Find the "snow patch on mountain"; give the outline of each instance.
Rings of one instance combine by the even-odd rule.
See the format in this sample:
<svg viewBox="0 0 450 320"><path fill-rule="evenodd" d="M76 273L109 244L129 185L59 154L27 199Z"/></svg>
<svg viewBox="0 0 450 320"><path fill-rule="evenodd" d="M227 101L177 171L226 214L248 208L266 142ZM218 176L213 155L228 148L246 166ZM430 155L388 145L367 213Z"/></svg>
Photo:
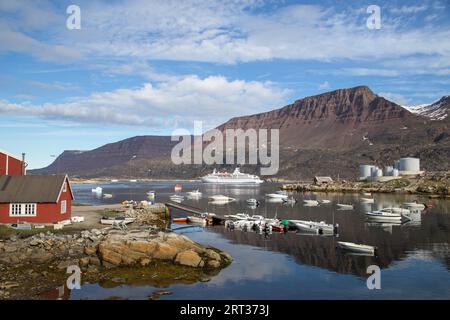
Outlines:
<svg viewBox="0 0 450 320"><path fill-rule="evenodd" d="M449 110L450 102L450 96L445 96L437 101L433 103L429 104L424 104L413 106L401 106L403 107L412 113L427 117L433 120L442 120L447 118Z"/></svg>

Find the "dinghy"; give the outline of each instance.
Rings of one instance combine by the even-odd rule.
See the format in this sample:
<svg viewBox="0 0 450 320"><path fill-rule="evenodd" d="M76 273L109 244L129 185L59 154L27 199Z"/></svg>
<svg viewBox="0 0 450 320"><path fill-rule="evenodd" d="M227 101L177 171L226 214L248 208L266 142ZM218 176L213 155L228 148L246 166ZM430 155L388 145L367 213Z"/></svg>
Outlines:
<svg viewBox="0 0 450 320"><path fill-rule="evenodd" d="M210 196L209 199L214 202L228 202L235 201L235 199L224 195L212 195L214 196Z"/></svg>
<svg viewBox="0 0 450 320"><path fill-rule="evenodd" d="M103 198L108 199L113 198L113 195L111 194L103 194Z"/></svg>
<svg viewBox="0 0 450 320"><path fill-rule="evenodd" d="M354 208L355 207L351 204L344 204L338 203L337 206L340 210L353 210Z"/></svg>
<svg viewBox="0 0 450 320"><path fill-rule="evenodd" d="M316 200L310 200L306 199L302 201L304 202L304 204L308 206L315 206L319 205L319 202Z"/></svg>
<svg viewBox="0 0 450 320"><path fill-rule="evenodd" d="M277 199L281 200L289 198L287 194L277 193L268 193L270 194L266 194L266 198L267 197L271 199Z"/></svg>
<svg viewBox="0 0 450 320"><path fill-rule="evenodd" d="M207 223L207 218L204 217L190 216L187 218L188 222L189 223L193 224L197 224L206 225Z"/></svg>
<svg viewBox="0 0 450 320"><path fill-rule="evenodd" d="M318 200L320 204L330 204L331 202L331 200L325 199L321 200Z"/></svg>
<svg viewBox="0 0 450 320"><path fill-rule="evenodd" d="M337 246L342 249L358 253L368 254L373 256L375 253L376 247L367 245L353 243L351 242L345 242L337 241Z"/></svg>
<svg viewBox="0 0 450 320"><path fill-rule="evenodd" d="M372 198L361 198L361 202L364 203L374 203L374 199Z"/></svg>
<svg viewBox="0 0 450 320"><path fill-rule="evenodd" d="M98 188L94 188L91 190L93 194L94 193L101 194L103 189L100 187L96 187Z"/></svg>

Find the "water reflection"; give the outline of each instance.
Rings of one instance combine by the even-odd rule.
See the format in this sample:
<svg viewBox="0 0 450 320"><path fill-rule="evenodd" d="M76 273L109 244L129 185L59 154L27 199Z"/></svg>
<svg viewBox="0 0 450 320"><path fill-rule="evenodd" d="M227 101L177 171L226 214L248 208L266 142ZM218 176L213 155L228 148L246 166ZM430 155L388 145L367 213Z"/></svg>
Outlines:
<svg viewBox="0 0 450 320"><path fill-rule="evenodd" d="M267 199L264 194L275 192L279 186L275 184L265 184L258 187L204 185L196 182L183 183L182 196L187 191L199 189L204 195L200 198L187 198L183 203L220 215L233 214L240 212L284 219L296 219L318 221L323 221L329 224L339 224L339 238L306 235L290 232L286 234L273 232L269 236L252 232L231 231L219 226L208 228L205 232L217 234L231 242L234 246L230 249L233 256L238 253L234 251L240 245L247 245L269 251L287 254L300 265L311 266L342 273L366 276L366 267L371 264L376 264L383 268L387 268L417 252L428 252L432 256L439 259L450 269L449 249L450 239L450 202L420 198L416 196L396 194L373 194L374 204L361 202L362 194L355 194L289 193L299 202L288 205L274 199ZM384 223L367 221L365 213L413 201L417 199L421 202L432 202L433 208L421 212L416 210L410 214L411 219L403 223ZM99 185L108 193L114 194L115 199L95 199L90 193L92 186L75 186L75 196L78 202L97 203L116 203L129 197L128 185L120 186L116 185ZM165 202L173 191L174 182L158 182L149 184L134 184L131 192L136 200L145 199L147 190L156 190L155 202ZM378 250L378 257L368 257L343 254L336 250L336 241L346 241L376 246ZM236 201L219 204L208 202L208 196L219 194L234 197ZM316 206L303 206L303 199L316 200L330 200L329 204L321 203ZM336 203L354 204L354 209L342 211L337 209ZM248 198L254 198L261 202L259 206L247 206ZM255 265L244 256L240 262ZM185 216L187 214L173 210L172 214Z"/></svg>

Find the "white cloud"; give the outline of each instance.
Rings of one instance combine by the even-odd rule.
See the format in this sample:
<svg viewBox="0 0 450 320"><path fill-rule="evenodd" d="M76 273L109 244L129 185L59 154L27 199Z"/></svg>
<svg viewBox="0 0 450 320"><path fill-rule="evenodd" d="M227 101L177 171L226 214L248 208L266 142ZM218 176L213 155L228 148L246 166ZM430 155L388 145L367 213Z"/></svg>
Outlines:
<svg viewBox="0 0 450 320"><path fill-rule="evenodd" d="M388 92L379 92L378 95L383 97L389 100L398 104L398 105L405 106L409 104L409 100L402 95L400 94Z"/></svg>
<svg viewBox="0 0 450 320"><path fill-rule="evenodd" d="M69 83L63 83L55 81L56 82L45 82L32 80L27 82L32 86L40 89L53 90L60 90L64 91L69 90L76 90L80 88L76 85Z"/></svg>
<svg viewBox="0 0 450 320"><path fill-rule="evenodd" d="M40 105L27 104L16 104L0 99L0 114L7 114L27 116L36 116L48 119L56 119L69 120L77 122L98 122L125 125L135 125L153 127L158 127L162 126L173 127L175 123L185 126L191 126L193 120L202 120L206 126L211 127L219 124L234 116L265 111L284 104L289 94L288 90L278 88L269 82L246 81L238 80L230 81L220 76L209 77L202 79L196 76L186 76L169 80L155 85L148 83L139 88L131 89L120 89L108 92L98 92L86 97L75 97L64 103L48 103Z"/></svg>
<svg viewBox="0 0 450 320"><path fill-rule="evenodd" d="M326 81L324 82L320 84L319 84L318 88L321 89L329 89L330 87L329 83L327 82L329 81Z"/></svg>
<svg viewBox="0 0 450 320"><path fill-rule="evenodd" d="M382 30L375 32L366 28L367 13L356 5L339 11L335 8L316 5L283 5L280 9L268 11L254 9L264 5L265 1L255 0L242 1L196 0L177 1L157 0L149 1L136 0L120 2L80 1L82 13L82 29L75 32L64 29L64 15L49 15L54 25L50 32L42 31L43 19L30 23L30 27L41 31L49 41L31 39L24 31L11 29L10 23L0 36L0 40L9 38L13 45L7 50L27 52L43 59L64 60L71 61L85 57L94 58L121 58L133 60L170 60L230 63L276 59L310 59L324 61L335 59L371 59L386 60L415 55L438 55L448 60L450 56L450 30L436 25L406 25L403 19L414 13L425 11L441 17L445 11L424 5L400 6L387 6L388 11L396 15L383 14ZM20 25L38 5L28 1L17 9L25 12L17 18L16 25Z"/></svg>

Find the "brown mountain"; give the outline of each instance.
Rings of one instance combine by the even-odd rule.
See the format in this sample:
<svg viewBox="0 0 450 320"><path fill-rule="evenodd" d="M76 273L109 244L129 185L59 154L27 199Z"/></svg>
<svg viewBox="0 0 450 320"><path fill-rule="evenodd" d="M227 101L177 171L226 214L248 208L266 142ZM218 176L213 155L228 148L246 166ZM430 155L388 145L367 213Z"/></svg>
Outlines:
<svg viewBox="0 0 450 320"><path fill-rule="evenodd" d="M449 166L450 148L448 120L432 120L428 117L410 112L404 108L375 94L366 85L347 89L342 89L301 99L287 106L268 112L234 118L218 127L219 130L232 129L280 129L280 169L277 177L294 178L310 178L315 175L328 175L346 177L354 177L357 173L357 168L360 163L376 163L380 165L387 164L402 156L421 156L423 168L430 170L447 170ZM170 160L170 152L175 143L170 141L170 137L156 136L141 136L106 145L95 150L82 152L66 151L56 161L46 168L33 171L38 173L67 172L73 175L86 176L126 176L164 178L195 178L212 168L196 165L175 166ZM243 166L245 171L259 173L257 166ZM131 161L133 155L138 156Z"/></svg>

